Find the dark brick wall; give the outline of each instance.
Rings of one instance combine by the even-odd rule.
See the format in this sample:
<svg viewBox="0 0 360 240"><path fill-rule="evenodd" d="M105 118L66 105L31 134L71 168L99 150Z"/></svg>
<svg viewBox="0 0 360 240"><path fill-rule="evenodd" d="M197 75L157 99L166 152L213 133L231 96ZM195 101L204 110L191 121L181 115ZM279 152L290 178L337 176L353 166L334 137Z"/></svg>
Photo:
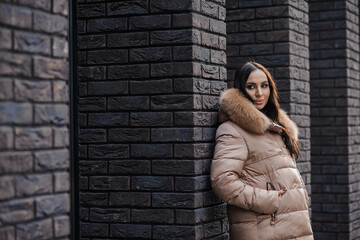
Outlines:
<svg viewBox="0 0 360 240"><path fill-rule="evenodd" d="M212 193L208 174L212 156L219 94L226 86L226 72L225 3L221 0L167 0L138 0L134 1L78 1L78 45L79 117L81 236L85 239L100 237L110 239L128 238L159 239L227 239L227 226L225 207Z"/></svg>
<svg viewBox="0 0 360 240"><path fill-rule="evenodd" d="M6 240L21 239L68 239L70 231L69 214L70 210L69 181L69 132L68 47L68 2L64 0L42 1L8 0L0 2L0 137L0 239Z"/></svg>
<svg viewBox="0 0 360 240"><path fill-rule="evenodd" d="M310 142L310 118L309 55L309 50L308 3L305 1L286 1L280 0L272 1L264 0L260 1L226 0L227 16L226 20L227 26L227 35L228 85L232 85L231 81L234 70L243 63L250 60L254 60L262 64L269 69L276 81L279 92L281 106L299 126L301 155L297 162L298 167L306 184L309 195L311 192L311 185Z"/></svg>
<svg viewBox="0 0 360 240"><path fill-rule="evenodd" d="M311 113L312 165L313 207L313 225L316 239L360 239L359 174L359 123L359 18L359 10L358 1L310 1L310 26L311 76Z"/></svg>

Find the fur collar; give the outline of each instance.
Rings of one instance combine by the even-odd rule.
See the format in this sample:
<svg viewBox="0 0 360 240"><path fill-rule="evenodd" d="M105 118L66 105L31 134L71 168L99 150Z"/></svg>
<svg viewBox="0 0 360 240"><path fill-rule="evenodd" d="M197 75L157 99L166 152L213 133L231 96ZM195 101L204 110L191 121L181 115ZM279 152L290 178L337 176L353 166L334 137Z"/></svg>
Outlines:
<svg viewBox="0 0 360 240"><path fill-rule="evenodd" d="M272 127L272 121L264 114L255 107L253 103L246 98L238 89L234 88L230 88L222 92L220 96L220 105L221 111L227 115L229 119L245 130L251 133L258 134L263 134ZM279 120L285 127L289 133L289 134L293 135L296 140L298 139L298 129L296 124L289 118L284 110L279 109ZM223 121L227 118L222 117Z"/></svg>

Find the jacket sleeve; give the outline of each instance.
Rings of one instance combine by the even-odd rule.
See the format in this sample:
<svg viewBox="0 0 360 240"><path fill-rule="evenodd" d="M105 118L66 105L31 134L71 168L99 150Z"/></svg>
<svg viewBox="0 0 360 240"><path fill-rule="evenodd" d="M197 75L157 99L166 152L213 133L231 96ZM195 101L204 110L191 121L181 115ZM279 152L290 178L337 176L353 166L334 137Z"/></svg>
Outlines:
<svg viewBox="0 0 360 240"><path fill-rule="evenodd" d="M225 123L220 126L217 131L216 143L214 157L211 166L211 179L212 187L216 195L227 203L235 206L262 214L271 214L278 210L279 207L278 192L273 190L267 191L266 189L266 183L264 183L264 189L253 187L243 182L240 178L241 173L248 155L248 151L247 146L242 136L231 126Z"/></svg>

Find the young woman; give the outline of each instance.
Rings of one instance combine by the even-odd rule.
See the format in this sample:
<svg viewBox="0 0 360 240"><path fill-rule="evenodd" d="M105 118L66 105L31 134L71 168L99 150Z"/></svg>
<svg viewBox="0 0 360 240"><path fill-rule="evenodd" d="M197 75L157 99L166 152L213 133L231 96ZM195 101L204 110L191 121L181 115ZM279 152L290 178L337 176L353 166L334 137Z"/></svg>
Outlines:
<svg viewBox="0 0 360 240"><path fill-rule="evenodd" d="M214 192L228 204L228 217L230 225L230 240L297 239L305 240L313 239L313 235L308 212L309 201L305 185L299 172L296 167L295 159L299 156L298 135L298 130L296 125L279 106L276 86L270 74L265 67L255 62L248 62L236 71L234 79L234 88L225 90L220 97L220 111L219 119L221 123L217 130L215 152L211 167L211 179Z"/></svg>

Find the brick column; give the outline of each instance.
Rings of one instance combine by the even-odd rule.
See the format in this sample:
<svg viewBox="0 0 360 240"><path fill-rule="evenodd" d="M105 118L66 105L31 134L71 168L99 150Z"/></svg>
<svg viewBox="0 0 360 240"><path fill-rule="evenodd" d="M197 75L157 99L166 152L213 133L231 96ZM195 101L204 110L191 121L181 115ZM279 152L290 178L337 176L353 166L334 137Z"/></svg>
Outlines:
<svg viewBox="0 0 360 240"><path fill-rule="evenodd" d="M69 237L70 229L69 213L70 209L69 182L69 125L68 68L68 1L52 1L4 1L0 2L0 152L0 239L8 240L17 239L63 239Z"/></svg>
<svg viewBox="0 0 360 240"><path fill-rule="evenodd" d="M313 225L316 239L360 239L359 215L360 211L359 156L359 79L359 10L358 1L340 0L342 1L310 1L310 32L311 72L311 102L312 166L313 200Z"/></svg>
<svg viewBox="0 0 360 240"><path fill-rule="evenodd" d="M306 1L287 1L277 0L272 2L267 0L260 1L226 0L227 10L227 48L228 70L228 84L231 85L232 76L235 69L245 62L250 60L254 60L262 64L269 69L275 79L279 92L281 108L287 111L290 117L298 124L300 132L300 144L301 152L300 157L297 162L297 166L302 175L309 193L311 193L310 156L310 113L309 74L308 5Z"/></svg>
<svg viewBox="0 0 360 240"><path fill-rule="evenodd" d="M225 206L213 195L208 174L213 152L219 93L225 86L226 74L225 10L224 1L190 0L137 0L133 1L101 1L97 3L78 1L78 37L79 57L78 76L80 97L79 102L80 175L81 236L85 239L101 237L109 239L130 238L155 239L227 239L227 223L225 219Z"/></svg>

